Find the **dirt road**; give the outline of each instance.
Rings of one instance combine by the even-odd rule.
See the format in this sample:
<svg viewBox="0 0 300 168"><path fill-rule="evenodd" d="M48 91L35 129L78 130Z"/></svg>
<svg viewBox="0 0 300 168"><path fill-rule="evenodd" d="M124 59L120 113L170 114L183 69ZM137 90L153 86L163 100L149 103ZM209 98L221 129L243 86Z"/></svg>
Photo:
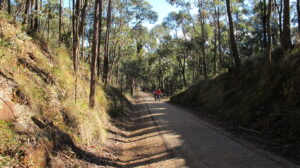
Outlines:
<svg viewBox="0 0 300 168"><path fill-rule="evenodd" d="M170 167L184 167L207 168L270 168L295 167L292 165L283 165L277 161L274 160L274 157L269 157L266 152L255 150L246 146L241 141L234 138L220 129L194 116L185 110L163 102L155 102L152 97L144 93L140 92L140 106L145 106L149 114L143 112L145 117L151 118L159 129L159 133L150 130L155 136L159 135L162 140L158 143L164 143L164 146L168 149L163 149L163 151L169 151L170 156L165 158L165 160L175 159L175 166ZM149 138L147 143L147 141L142 142L141 146L153 141ZM181 165L176 164L180 160ZM166 166L155 166L153 167L164 167ZM152 124L150 129L154 129ZM147 149L152 148L149 145ZM125 154L130 157L130 154Z"/></svg>

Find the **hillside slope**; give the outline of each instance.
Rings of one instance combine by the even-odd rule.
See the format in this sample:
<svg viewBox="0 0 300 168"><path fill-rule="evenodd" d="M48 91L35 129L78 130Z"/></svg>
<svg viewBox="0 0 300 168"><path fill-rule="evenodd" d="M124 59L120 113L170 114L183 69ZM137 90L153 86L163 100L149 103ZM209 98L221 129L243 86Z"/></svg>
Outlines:
<svg viewBox="0 0 300 168"><path fill-rule="evenodd" d="M284 53L280 48L273 52L273 59L272 66L270 69L265 58L253 58L246 61L240 69L230 72L222 74L213 79L198 82L186 90L172 97L171 102L185 106L204 109L199 111L204 112L212 118L223 122L237 128L241 127L260 132L275 140L286 142L299 142L300 138L300 66L300 54L299 49L295 47L291 54Z"/></svg>
<svg viewBox="0 0 300 168"><path fill-rule="evenodd" d="M95 109L92 110L88 108L89 81L89 70L88 65L84 63L80 63L78 79L78 98L76 103L74 100L74 85L75 77L72 68L72 62L66 49L61 48L52 51L46 44L38 40L34 40L3 18L0 18L0 155L0 167L11 167L19 165L26 165L30 167L44 167L50 164L53 152L62 149L64 145L68 145L73 149L77 149L76 145L90 144L95 141L104 143L107 134L105 128L109 123L109 117L108 112L112 108L119 108L117 100L110 102L101 86L97 88L96 100L97 104Z"/></svg>

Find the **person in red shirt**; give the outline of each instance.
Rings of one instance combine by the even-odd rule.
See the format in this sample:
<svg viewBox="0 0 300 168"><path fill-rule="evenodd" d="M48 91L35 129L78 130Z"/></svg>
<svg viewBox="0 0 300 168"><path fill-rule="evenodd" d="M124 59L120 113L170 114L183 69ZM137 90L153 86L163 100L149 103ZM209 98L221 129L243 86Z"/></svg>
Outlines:
<svg viewBox="0 0 300 168"><path fill-rule="evenodd" d="M162 93L160 89L157 89L155 92L155 101L158 100L160 100L160 97Z"/></svg>

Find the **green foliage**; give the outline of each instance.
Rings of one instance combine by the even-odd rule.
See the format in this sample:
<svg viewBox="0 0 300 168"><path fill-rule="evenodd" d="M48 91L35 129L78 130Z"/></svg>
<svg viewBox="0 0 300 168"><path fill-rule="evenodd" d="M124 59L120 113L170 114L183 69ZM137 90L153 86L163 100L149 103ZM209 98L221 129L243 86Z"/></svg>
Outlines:
<svg viewBox="0 0 300 168"><path fill-rule="evenodd" d="M0 19L4 19L10 22L13 20L13 17L10 15L5 11L2 11L1 9L0 14Z"/></svg>

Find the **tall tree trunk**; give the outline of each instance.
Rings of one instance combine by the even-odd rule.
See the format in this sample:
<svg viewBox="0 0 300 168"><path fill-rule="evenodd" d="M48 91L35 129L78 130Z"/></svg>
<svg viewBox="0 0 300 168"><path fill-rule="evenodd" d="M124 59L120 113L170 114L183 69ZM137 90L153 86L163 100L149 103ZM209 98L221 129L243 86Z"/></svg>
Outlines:
<svg viewBox="0 0 300 168"><path fill-rule="evenodd" d="M7 0L7 1L8 9L7 7L8 14L11 14L11 0Z"/></svg>
<svg viewBox="0 0 300 168"><path fill-rule="evenodd" d="M222 37L220 23L220 10L218 5L217 12L217 20L218 36L218 43L219 57L220 71L223 67L223 63L222 48Z"/></svg>
<svg viewBox="0 0 300 168"><path fill-rule="evenodd" d="M42 11L43 4L43 0L40 0L39 5L39 10Z"/></svg>
<svg viewBox="0 0 300 168"><path fill-rule="evenodd" d="M158 88L161 88L162 78L162 73L161 66L162 68L161 63L161 61L162 59L160 54L159 57L158 62L159 60L158 65L158 70L159 68L158 73ZM138 49L137 51L139 52Z"/></svg>
<svg viewBox="0 0 300 168"><path fill-rule="evenodd" d="M198 71L199 75L202 75L203 73L202 62L202 58L200 52L198 55Z"/></svg>
<svg viewBox="0 0 300 168"><path fill-rule="evenodd" d="M236 40L235 42L234 28L232 19L231 12L230 0L226 0L227 11L229 23L230 32L230 36L231 48L235 63L236 67L240 67L241 66L241 62L239 56L239 54L237 49Z"/></svg>
<svg viewBox="0 0 300 168"><path fill-rule="evenodd" d="M38 14L39 6L39 0L35 0L35 13L36 15L34 19L34 24L33 29L34 33L37 33L38 32L39 24L39 20L37 14Z"/></svg>
<svg viewBox="0 0 300 168"><path fill-rule="evenodd" d="M81 21L79 27L79 40L81 36L82 42L81 49L82 59L84 56L84 38L85 40L84 33L85 23L87 10L88 2L88 0L83 0L83 6L81 12Z"/></svg>
<svg viewBox="0 0 300 168"><path fill-rule="evenodd" d="M184 57L184 61L182 67L183 83L185 88L187 88L186 75L186 70L185 66L186 62Z"/></svg>
<svg viewBox="0 0 300 168"><path fill-rule="evenodd" d="M278 20L279 34L280 40L282 43L282 11L283 9L282 0L278 1L280 2L279 6L276 2L276 0L274 1L278 11L278 16L279 16Z"/></svg>
<svg viewBox="0 0 300 168"><path fill-rule="evenodd" d="M58 39L59 43L59 48L61 45L62 37L61 37L62 23L62 0L59 0L60 4L59 5L59 41Z"/></svg>
<svg viewBox="0 0 300 168"><path fill-rule="evenodd" d="M297 13L298 17L297 16L298 26L298 30L300 33L300 0L297 0L296 5L297 9Z"/></svg>
<svg viewBox="0 0 300 168"><path fill-rule="evenodd" d="M285 51L290 49L291 47L291 43L290 32L291 34L290 27L290 1L288 0L284 0L284 16L283 20L284 18L283 24L284 22L283 29L282 44L283 48Z"/></svg>
<svg viewBox="0 0 300 168"><path fill-rule="evenodd" d="M49 44L50 32L50 21L51 13L50 0L49 3L48 11L47 24L47 41Z"/></svg>
<svg viewBox="0 0 300 168"><path fill-rule="evenodd" d="M84 2L81 12L81 21L79 27L79 36L82 36L83 34L85 23L85 22L87 11L88 1L90 0L84 0Z"/></svg>
<svg viewBox="0 0 300 168"><path fill-rule="evenodd" d="M201 49L202 47L203 61L203 71L205 79L207 79L208 78L207 69L206 54L204 45L202 45Z"/></svg>
<svg viewBox="0 0 300 168"><path fill-rule="evenodd" d="M97 48L98 52L99 51L97 55L97 75L100 80L101 70L101 57L100 53L101 47L100 49L101 45L101 41L102 27L102 15L103 11L102 13L103 9L102 9L103 4L102 0L100 0L99 5L99 18L100 16L99 23L99 42Z"/></svg>
<svg viewBox="0 0 300 168"><path fill-rule="evenodd" d="M78 52L79 44L79 34L78 30L79 14L80 0L76 0L76 4L75 5L75 0L73 0L73 16L72 20L73 34L73 66L75 73L75 102L77 99L77 83L78 79L77 75L78 69L78 60L79 50Z"/></svg>
<svg viewBox="0 0 300 168"><path fill-rule="evenodd" d="M34 10L34 6L35 0L31 0L30 6L30 10L29 21L28 32L29 32L33 30L34 21L33 16L32 14Z"/></svg>
<svg viewBox="0 0 300 168"><path fill-rule="evenodd" d="M24 12L24 16L23 20L22 25L25 25L27 23L28 15L30 4L30 0L26 0L25 8Z"/></svg>
<svg viewBox="0 0 300 168"><path fill-rule="evenodd" d="M268 5L268 11L266 17L266 21L267 31L268 39L266 52L265 53L267 59L268 57L270 64L272 60L271 49L272 51L271 47L272 43L272 38L270 22L272 10L272 0L269 0Z"/></svg>
<svg viewBox="0 0 300 168"><path fill-rule="evenodd" d="M178 59L181 69L182 75L182 79L184 87L186 88L187 86L186 79L185 64L185 58L183 64L180 59L179 57Z"/></svg>
<svg viewBox="0 0 300 168"><path fill-rule="evenodd" d="M213 43L214 47L213 52L214 50L213 62L213 66L214 74L218 73L217 72L217 29L215 26L214 32L214 36Z"/></svg>
<svg viewBox="0 0 300 168"><path fill-rule="evenodd" d="M97 48L98 44L96 43L100 42L98 40L98 30L99 12L98 14L99 6L99 1L101 0L95 0L94 23L93 41L92 47L92 51L91 56L92 56L91 61L91 71L90 88L89 106L91 108L93 108L95 105L95 99L96 81L96 66Z"/></svg>
<svg viewBox="0 0 300 168"><path fill-rule="evenodd" d="M261 16L262 20L263 32L263 50L266 50L267 46L267 35L266 20L266 0L263 0L263 2L260 0L261 8Z"/></svg>
<svg viewBox="0 0 300 168"><path fill-rule="evenodd" d="M83 31L82 34L81 41L82 39L81 46L81 58L84 62L85 47L85 31Z"/></svg>
<svg viewBox="0 0 300 168"><path fill-rule="evenodd" d="M207 79L208 78L207 69L206 55L205 48L206 37L205 36L206 31L205 28L205 17L203 12L202 11L203 6L203 2L199 0L198 0L199 10L199 17L201 25L201 35L202 37L201 42L201 46L203 57L203 70L205 79Z"/></svg>
<svg viewBox="0 0 300 168"><path fill-rule="evenodd" d="M112 3L111 1L113 0L108 0L108 4L107 17L107 26L105 42L105 50L104 57L103 74L103 81L105 84L105 85L107 84L108 70L109 69L108 64L109 47L109 37L111 25L111 13L112 7Z"/></svg>

